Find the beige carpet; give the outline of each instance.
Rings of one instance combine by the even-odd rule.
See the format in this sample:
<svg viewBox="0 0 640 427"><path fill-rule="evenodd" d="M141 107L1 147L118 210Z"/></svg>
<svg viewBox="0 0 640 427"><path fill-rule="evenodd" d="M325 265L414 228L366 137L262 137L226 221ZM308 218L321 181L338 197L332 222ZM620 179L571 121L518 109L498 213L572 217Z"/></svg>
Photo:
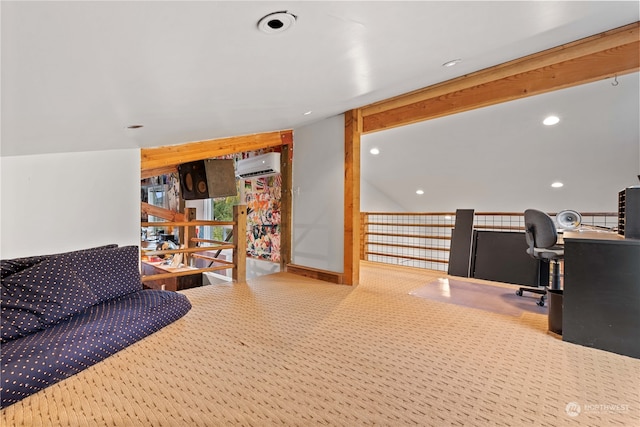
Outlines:
<svg viewBox="0 0 640 427"><path fill-rule="evenodd" d="M410 296L409 291L441 277L442 273L362 263L361 285L355 288L329 284L283 273L252 280L247 284L214 285L185 291L195 308L181 320L83 372L1 411L0 425L149 426L515 426L640 426L640 360L566 343L546 332L546 316L526 312L518 318Z"/></svg>

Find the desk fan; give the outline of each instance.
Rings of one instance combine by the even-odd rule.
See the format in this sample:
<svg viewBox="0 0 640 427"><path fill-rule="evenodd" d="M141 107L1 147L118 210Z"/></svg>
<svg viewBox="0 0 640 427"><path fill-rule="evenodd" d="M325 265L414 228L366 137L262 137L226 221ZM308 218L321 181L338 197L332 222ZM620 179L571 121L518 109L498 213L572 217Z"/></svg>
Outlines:
<svg viewBox="0 0 640 427"><path fill-rule="evenodd" d="M582 218L580 214L576 211L572 210L564 210L556 214L556 222L561 229L566 230L575 230L580 226Z"/></svg>

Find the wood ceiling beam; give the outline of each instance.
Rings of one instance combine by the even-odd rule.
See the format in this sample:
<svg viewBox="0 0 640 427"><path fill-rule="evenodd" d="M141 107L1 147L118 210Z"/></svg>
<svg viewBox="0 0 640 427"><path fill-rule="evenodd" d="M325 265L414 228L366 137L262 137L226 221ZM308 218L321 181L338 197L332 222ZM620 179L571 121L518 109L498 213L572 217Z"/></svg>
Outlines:
<svg viewBox="0 0 640 427"><path fill-rule="evenodd" d="M640 67L640 22L632 24L534 54L467 75L383 101L362 107L363 133L369 133L405 125L552 91L638 71Z"/></svg>
<svg viewBox="0 0 640 427"><path fill-rule="evenodd" d="M141 170L141 180L148 178L168 174L177 173L178 171L177 165L168 166L151 169Z"/></svg>
<svg viewBox="0 0 640 427"><path fill-rule="evenodd" d="M183 163L237 153L293 144L293 133L291 129L273 132L248 135L202 141L188 143L176 145L141 149L141 174L142 178L153 176L148 174L159 171L176 170L176 166Z"/></svg>

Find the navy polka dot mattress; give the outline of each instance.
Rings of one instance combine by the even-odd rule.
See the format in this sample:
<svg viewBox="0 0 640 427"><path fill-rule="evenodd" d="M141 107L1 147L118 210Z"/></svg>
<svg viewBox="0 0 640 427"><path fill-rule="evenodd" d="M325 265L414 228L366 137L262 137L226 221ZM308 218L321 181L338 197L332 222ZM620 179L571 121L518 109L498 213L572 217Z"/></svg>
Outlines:
<svg viewBox="0 0 640 427"><path fill-rule="evenodd" d="M184 316L192 307L185 295L167 291L142 289L138 267L138 248L133 246L119 248L111 246L55 255L2 261L1 380L1 407L5 407L83 370Z"/></svg>

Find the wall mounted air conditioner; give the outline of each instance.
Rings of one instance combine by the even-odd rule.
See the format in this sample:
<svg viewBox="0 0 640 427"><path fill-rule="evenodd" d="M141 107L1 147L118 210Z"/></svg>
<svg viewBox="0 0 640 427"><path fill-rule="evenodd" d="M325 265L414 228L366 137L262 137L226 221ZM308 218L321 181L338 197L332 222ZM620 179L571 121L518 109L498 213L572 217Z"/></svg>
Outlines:
<svg viewBox="0 0 640 427"><path fill-rule="evenodd" d="M246 179L269 176L280 173L280 153L274 152L238 160L236 168L236 177Z"/></svg>

